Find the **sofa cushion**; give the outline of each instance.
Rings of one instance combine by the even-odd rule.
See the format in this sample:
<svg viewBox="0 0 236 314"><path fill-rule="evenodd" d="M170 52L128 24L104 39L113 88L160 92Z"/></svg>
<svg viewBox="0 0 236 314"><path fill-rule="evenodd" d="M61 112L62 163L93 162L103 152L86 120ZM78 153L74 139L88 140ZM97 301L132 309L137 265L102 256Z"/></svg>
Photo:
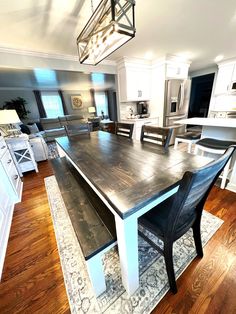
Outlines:
<svg viewBox="0 0 236 314"><path fill-rule="evenodd" d="M31 125L27 125L28 129L29 127L30 133L31 134L38 133L39 131L38 127L37 127L36 123L35 123Z"/></svg>
<svg viewBox="0 0 236 314"><path fill-rule="evenodd" d="M53 129L61 128L61 126L60 122L58 118L42 118L40 119L40 123L41 123L44 130L48 130Z"/></svg>

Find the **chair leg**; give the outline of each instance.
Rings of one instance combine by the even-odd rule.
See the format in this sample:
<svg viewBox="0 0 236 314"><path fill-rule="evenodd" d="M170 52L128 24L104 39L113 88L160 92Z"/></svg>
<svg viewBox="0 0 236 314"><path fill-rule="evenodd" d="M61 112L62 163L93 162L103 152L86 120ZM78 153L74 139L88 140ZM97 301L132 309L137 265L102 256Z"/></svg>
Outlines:
<svg viewBox="0 0 236 314"><path fill-rule="evenodd" d="M195 145L194 154L197 155L198 153L198 145Z"/></svg>
<svg viewBox="0 0 236 314"><path fill-rule="evenodd" d="M201 237L200 225L200 221L196 221L192 228L193 230L193 235L196 249L197 253L197 254L199 257L203 257L203 251Z"/></svg>
<svg viewBox="0 0 236 314"><path fill-rule="evenodd" d="M223 189L225 188L228 175L230 166L231 158L226 165L223 171L223 175L222 177L221 184L220 188Z"/></svg>
<svg viewBox="0 0 236 314"><path fill-rule="evenodd" d="M192 143L190 141L188 144L188 153L192 153L191 152Z"/></svg>
<svg viewBox="0 0 236 314"><path fill-rule="evenodd" d="M168 244L164 244L164 252L163 250L165 262L168 278L169 283L171 292L175 294L177 293L177 287L176 283L174 270L173 263L173 243L166 243Z"/></svg>
<svg viewBox="0 0 236 314"><path fill-rule="evenodd" d="M178 144L179 142L177 138L175 138L175 140L174 149L177 150Z"/></svg>

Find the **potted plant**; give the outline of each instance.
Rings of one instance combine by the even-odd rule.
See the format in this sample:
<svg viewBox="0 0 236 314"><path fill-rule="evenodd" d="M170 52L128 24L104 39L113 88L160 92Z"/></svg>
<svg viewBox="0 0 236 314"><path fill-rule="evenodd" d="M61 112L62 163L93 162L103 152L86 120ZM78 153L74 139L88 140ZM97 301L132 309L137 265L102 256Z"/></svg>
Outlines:
<svg viewBox="0 0 236 314"><path fill-rule="evenodd" d="M26 110L25 106L26 106L27 103L26 100L20 97L18 97L18 98L10 100L11 101L6 101L4 107L3 105L3 109L15 109L20 119L24 119L26 118L28 113L30 113L30 111Z"/></svg>

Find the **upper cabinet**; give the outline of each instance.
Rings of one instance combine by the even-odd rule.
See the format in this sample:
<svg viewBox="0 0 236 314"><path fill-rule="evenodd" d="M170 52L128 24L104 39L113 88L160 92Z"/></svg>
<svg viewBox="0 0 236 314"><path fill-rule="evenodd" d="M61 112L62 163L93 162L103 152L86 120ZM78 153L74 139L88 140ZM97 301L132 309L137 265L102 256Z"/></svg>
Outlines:
<svg viewBox="0 0 236 314"><path fill-rule="evenodd" d="M187 79L188 77L189 63L176 63L172 62L174 63L167 63L166 68L166 78L169 79L173 78L180 79Z"/></svg>
<svg viewBox="0 0 236 314"><path fill-rule="evenodd" d="M226 64L219 66L219 68L216 81L215 91L214 93L215 95L224 94L228 93L230 90L231 82L234 80L236 80L236 68L233 62L228 64Z"/></svg>
<svg viewBox="0 0 236 314"><path fill-rule="evenodd" d="M125 60L127 59L123 59L118 65L118 83L120 102L139 101L150 100L150 82L151 72L150 67L144 60L143 63L139 62L132 62Z"/></svg>

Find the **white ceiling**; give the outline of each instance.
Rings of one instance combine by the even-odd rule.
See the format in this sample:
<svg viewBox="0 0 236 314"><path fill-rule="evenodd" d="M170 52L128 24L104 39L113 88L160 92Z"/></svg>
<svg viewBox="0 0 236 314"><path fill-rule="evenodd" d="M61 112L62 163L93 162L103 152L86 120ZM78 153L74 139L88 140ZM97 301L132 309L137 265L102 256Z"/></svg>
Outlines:
<svg viewBox="0 0 236 314"><path fill-rule="evenodd" d="M155 59L168 54L173 54L182 56L192 60L191 70L197 70L214 64L214 58L221 53L226 59L236 57L236 2L232 0L136 0L136 24L137 32L135 38L109 57L112 61L124 56ZM90 0L16 0L0 0L0 47L6 47L48 53L53 53L77 56L76 39L91 13ZM93 0L95 6L97 0Z"/></svg>

